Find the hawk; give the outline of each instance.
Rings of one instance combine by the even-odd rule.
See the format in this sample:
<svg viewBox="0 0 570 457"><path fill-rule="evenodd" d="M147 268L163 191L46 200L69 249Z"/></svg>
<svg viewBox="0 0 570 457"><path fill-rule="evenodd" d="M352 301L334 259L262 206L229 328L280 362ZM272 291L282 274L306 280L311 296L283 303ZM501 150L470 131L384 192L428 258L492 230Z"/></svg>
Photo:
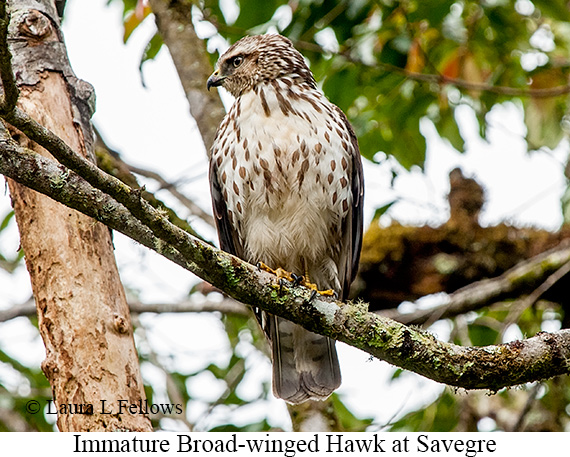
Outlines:
<svg viewBox="0 0 570 457"><path fill-rule="evenodd" d="M302 56L288 39L280 35L245 36L229 48L220 58L206 86L223 86L236 99L220 125L211 151L210 178L213 207L221 248L253 264L264 264L273 269L282 269L303 277L317 290L332 290L344 301L357 270L362 237L363 172L356 136L344 113L322 94ZM310 400L324 400L340 385L341 375L334 340L310 332L284 319L265 313L256 314L272 346L273 390L276 396L294 404Z"/></svg>

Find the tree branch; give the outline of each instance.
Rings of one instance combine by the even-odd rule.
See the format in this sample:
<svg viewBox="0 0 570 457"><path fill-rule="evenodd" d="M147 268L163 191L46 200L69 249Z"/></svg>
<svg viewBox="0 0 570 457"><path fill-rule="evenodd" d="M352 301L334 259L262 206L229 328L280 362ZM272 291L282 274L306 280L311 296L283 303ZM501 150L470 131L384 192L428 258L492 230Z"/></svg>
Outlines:
<svg viewBox="0 0 570 457"><path fill-rule="evenodd" d="M19 92L17 86L13 77L13 73L11 59L12 57L7 43L8 39L8 29L10 18L6 10L7 7L6 2L0 2L0 76L2 83L3 97L0 101L0 113L7 113L12 111L16 105L19 96Z"/></svg>
<svg viewBox="0 0 570 457"><path fill-rule="evenodd" d="M164 0L148 0L154 14L158 30L169 50L189 103L191 115L196 122L204 143L208 155L214 140L216 131L225 114L225 110L217 91L207 91L205 82L212 71L212 66L209 60L204 41L197 36L192 23L193 9L196 3L191 1L183 1L175 2Z"/></svg>
<svg viewBox="0 0 570 457"><path fill-rule="evenodd" d="M543 379L570 372L570 330L539 334L526 340L479 348L463 347L440 341L430 334L369 312L364 304L345 304L319 296L311 298L311 291L301 287L292 287L288 284L276 285L275 277L231 255L206 244L175 227L163 218L161 223L168 236L161 239L137 219L123 206L91 185L81 177L61 165L20 147L4 132L0 140L0 173L91 216L172 260L222 290L234 299L288 319L314 332L328 336L363 350L380 359L443 383L468 389L483 388L494 390L531 381Z"/></svg>
<svg viewBox="0 0 570 457"><path fill-rule="evenodd" d="M529 300L535 301L562 276L568 273L566 269L570 260L570 241L564 239L558 246L518 264L498 277L479 281L462 288L451 294L447 303L427 309L418 310L411 313L403 314L394 309L382 311L378 314L408 325L419 325L430 324L440 319L449 318L490 305L498 301L515 296L530 288L537 288ZM555 275L544 283L544 278L550 275ZM529 307L528 301L525 301L524 306Z"/></svg>
<svg viewBox="0 0 570 457"><path fill-rule="evenodd" d="M411 80L439 85L439 86L450 85L467 91L486 92L513 97L552 98L570 93L570 83L553 87L543 88L519 88L507 86L499 86L486 83L477 83L458 78L454 78L439 74L414 72L398 66L382 62L367 63L353 55L351 46L343 46L336 53L324 49L317 43L301 40L293 40L296 48L320 54L331 54L344 57L349 62L366 67L379 69L389 73L397 73ZM237 36L247 35L249 31L238 27L222 24L206 12L202 11L204 18L218 29Z"/></svg>
<svg viewBox="0 0 570 457"><path fill-rule="evenodd" d="M484 83L477 83L458 78L448 77L444 75L413 72L396 66L384 63L378 63L370 66L384 70L383 71L400 74L412 80L440 85L451 85L469 91L482 92L486 92L513 97L548 98L552 98L570 93L570 84L562 85L546 88L519 88L507 86L500 86ZM363 65L367 65L363 62L343 54L349 61Z"/></svg>
<svg viewBox="0 0 570 457"><path fill-rule="evenodd" d="M175 211L167 206L152 193L141 187L133 174L137 167L132 167L123 161L119 153L109 148L105 143L98 132L96 131L95 153L97 165L104 171L110 175L118 179L132 188L139 190L142 197L150 203L153 207L165 212L171 222L175 225L197 237L203 239L192 227L186 220L179 218ZM175 189L169 189L172 195L176 197L191 211L195 214L213 225L213 218ZM155 179L160 183L162 183L160 175L156 174Z"/></svg>
<svg viewBox="0 0 570 457"><path fill-rule="evenodd" d="M222 301L217 301L207 300L202 303L195 303L190 301L186 301L178 303L144 303L136 301L132 301L128 303L131 314L154 313L190 313L219 312L225 314L229 314L245 316L250 316L251 312L248 308L240 303L235 301L230 298L224 297ZM0 310L0 322L5 322L18 317L30 317L36 315L36 306L33 298L23 302L12 306L6 309Z"/></svg>
<svg viewBox="0 0 570 457"><path fill-rule="evenodd" d="M184 231L180 229L172 230L165 230L164 226L166 221L159 212L141 197L141 189L134 190L119 180L105 173L93 163L74 151L60 138L48 129L41 125L17 107L4 102L4 111L0 111L0 115L10 124L26 134L28 138L46 149L61 163L81 176L94 187L101 190L123 205L140 221L153 231L170 238L172 242L180 244ZM10 51L0 52L0 71L3 85L10 87L16 83L12 71ZM4 5L4 16L0 16L0 49L8 49L7 35L8 31L8 17L5 10L5 1L1 1L0 5ZM7 141L9 136L7 132L2 132L2 139ZM14 142L13 147L18 147Z"/></svg>
<svg viewBox="0 0 570 457"><path fill-rule="evenodd" d="M184 194L178 190L177 185L166 180L160 174L153 171L127 164L126 165L131 172L156 181L161 187L159 188L167 190L181 203L192 212L193 215L197 216L209 225L213 227L215 226L214 220L212 216L206 212Z"/></svg>
<svg viewBox="0 0 570 457"><path fill-rule="evenodd" d="M364 304L345 304L319 296L313 297L310 290L288 284L277 285L273 276L192 236L172 224L140 197L140 190L135 190L103 172L93 164L76 153L62 140L15 107L3 114L4 119L25 133L28 137L48 150L61 164L55 162L20 146L11 138L5 128L0 128L0 172L20 183L100 221L166 257L222 290L234 299L290 320L314 332L328 336L363 350L378 358L440 382L468 389L481 388L494 389L570 373L570 330L539 334L526 340L480 348L467 348L440 341L430 334L369 312ZM0 68L3 80L10 84L9 55L0 53ZM0 48L8 46L0 31Z"/></svg>

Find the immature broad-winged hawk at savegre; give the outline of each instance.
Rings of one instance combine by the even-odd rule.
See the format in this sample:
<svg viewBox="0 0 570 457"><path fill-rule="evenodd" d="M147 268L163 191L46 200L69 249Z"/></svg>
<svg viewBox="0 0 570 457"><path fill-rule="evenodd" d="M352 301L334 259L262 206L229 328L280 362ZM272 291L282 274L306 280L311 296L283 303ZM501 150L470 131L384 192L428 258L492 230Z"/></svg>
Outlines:
<svg viewBox="0 0 570 457"><path fill-rule="evenodd" d="M313 76L302 56L287 38L279 35L246 36L229 48L219 59L216 70L208 80L208 86L222 86L235 97L235 101L219 127L212 149L210 175L214 213L222 249L254 264L261 262L275 269L280 268L305 277L320 290L332 289L344 300L357 271L362 236L363 174L357 139L344 113L327 99L317 87ZM291 403L299 403L311 399L325 399L340 385L341 377L334 341L306 330L284 319L258 312L258 317L271 343L273 363L273 388L275 395Z"/></svg>

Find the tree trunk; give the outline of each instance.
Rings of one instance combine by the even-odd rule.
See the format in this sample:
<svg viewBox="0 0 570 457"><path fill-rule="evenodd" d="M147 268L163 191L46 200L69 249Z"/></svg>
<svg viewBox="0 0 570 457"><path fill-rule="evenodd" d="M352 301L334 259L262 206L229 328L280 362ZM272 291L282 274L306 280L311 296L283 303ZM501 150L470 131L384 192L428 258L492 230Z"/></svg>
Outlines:
<svg viewBox="0 0 570 457"><path fill-rule="evenodd" d="M115 431L120 430L151 431L150 419L142 414L132 414L126 409L119 411L119 399L134 404L145 399L128 307L114 257L110 230L96 221L8 179L9 188L36 302L40 332L46 347L46 358L42 367L52 387L55 406L59 412L57 424L61 431ZM57 134L75 150L92 159L92 132L89 123L90 112L87 101L92 91L89 85L75 78L69 67L53 2L45 0L33 9L24 1L10 1L10 35L14 70L20 90L19 107L33 118ZM47 152L21 134L16 134L21 144L49 157ZM80 407L84 414L73 414Z"/></svg>
<svg viewBox="0 0 570 457"><path fill-rule="evenodd" d="M196 123L201 134L208 156L214 140L216 131L225 114L225 110L217 91L208 92L206 88L206 82L212 71L212 67L209 61L204 42L197 36L192 23L192 15L193 1L173 2L166 0L148 0L155 16L157 28L169 50L187 98L192 116Z"/></svg>

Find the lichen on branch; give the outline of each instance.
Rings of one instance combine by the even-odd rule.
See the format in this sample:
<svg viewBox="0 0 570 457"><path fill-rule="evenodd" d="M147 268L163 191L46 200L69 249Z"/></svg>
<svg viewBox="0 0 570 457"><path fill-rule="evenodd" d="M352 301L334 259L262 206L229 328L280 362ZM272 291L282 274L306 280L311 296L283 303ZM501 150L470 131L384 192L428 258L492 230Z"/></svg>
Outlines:
<svg viewBox="0 0 570 457"><path fill-rule="evenodd" d="M440 382L467 389L484 388L493 390L570 373L570 330L539 334L525 340L487 347L463 347L441 341L431 334L370 312L364 303L343 303L311 294L311 290L286 284L278 284L273 276L196 238L172 224L158 211L142 198L140 189L133 189L100 169L77 153L60 138L14 106L12 94L2 105L1 117L51 153L59 163L22 147L11 138L6 128L0 129L0 172L15 181L48 196L97 220L155 251L217 287L236 300L290 320L310 330L344 342L369 353L375 357ZM0 53L0 69L4 86L9 87L13 82L9 53ZM6 47L6 15L0 18L0 48Z"/></svg>
<svg viewBox="0 0 570 457"><path fill-rule="evenodd" d="M318 296L312 298L310 290L285 284L278 284L275 277L237 258L195 238L166 221L162 220L163 230L170 234L162 238L135 217L124 206L65 167L17 145L4 130L0 138L0 173L98 220L166 257L222 290L234 299L288 319L314 332L326 335L367 352L377 358L445 384L470 389L496 389L570 373L570 330L539 334L531 338L500 345L483 347L463 347L438 340L432 334L368 312L366 304L359 303L343 303Z"/></svg>

